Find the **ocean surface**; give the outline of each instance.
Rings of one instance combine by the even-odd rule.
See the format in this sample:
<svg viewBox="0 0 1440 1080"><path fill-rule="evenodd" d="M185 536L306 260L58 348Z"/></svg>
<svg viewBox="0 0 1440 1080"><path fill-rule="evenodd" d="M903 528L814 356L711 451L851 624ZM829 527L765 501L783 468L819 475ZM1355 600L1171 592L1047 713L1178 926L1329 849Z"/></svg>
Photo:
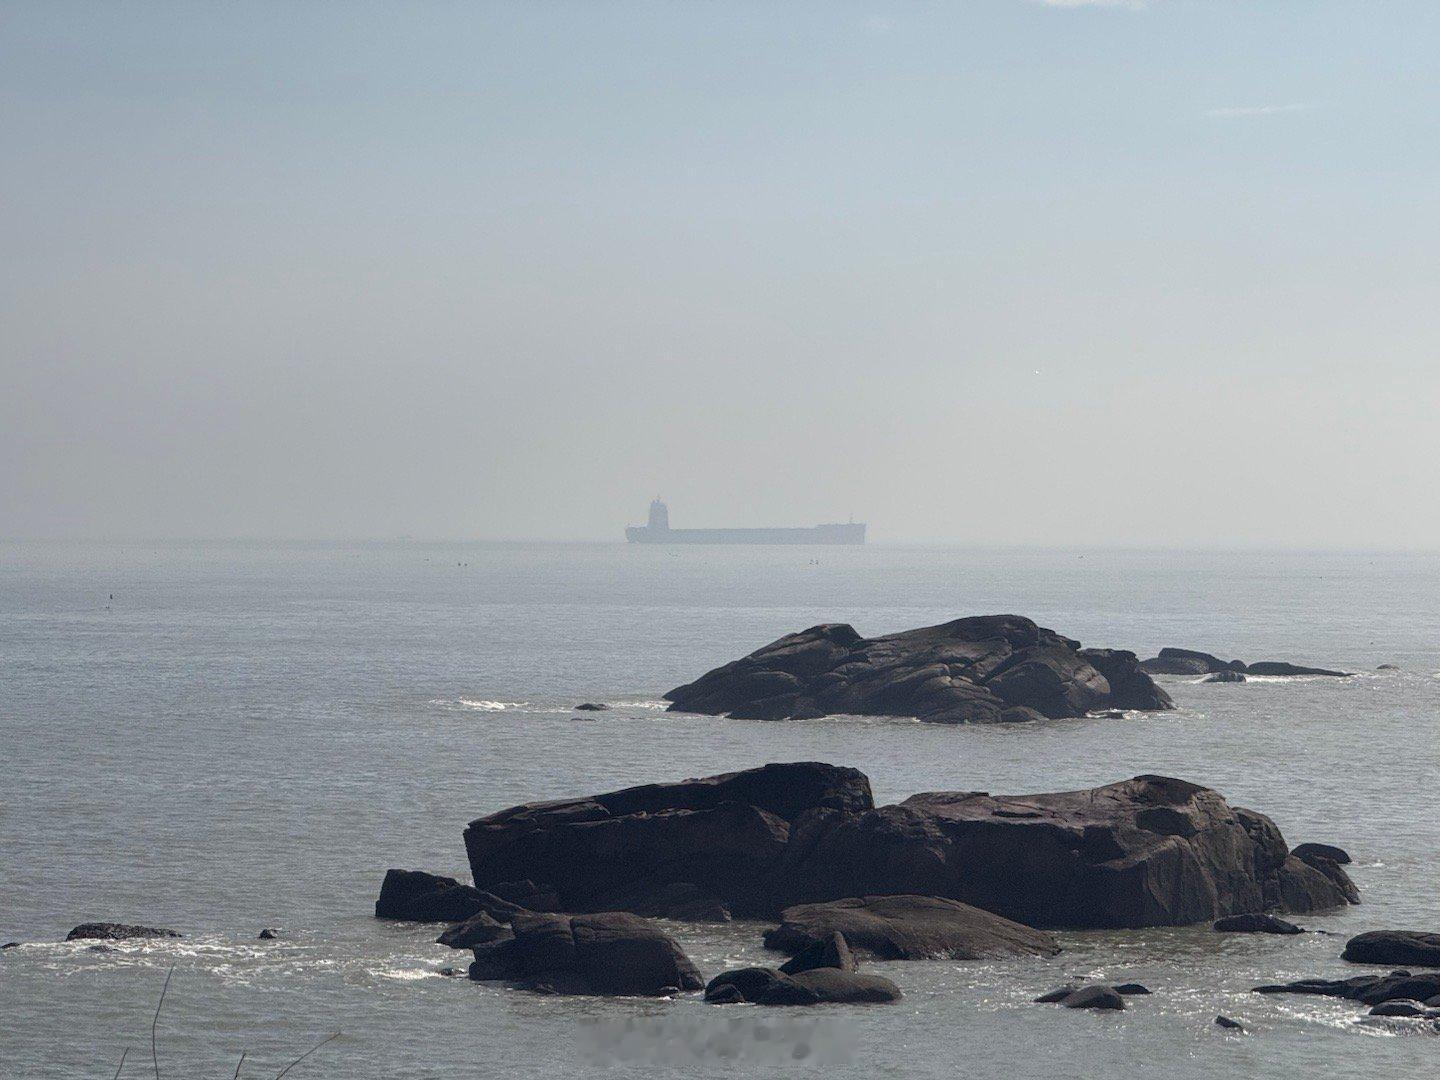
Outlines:
<svg viewBox="0 0 1440 1080"><path fill-rule="evenodd" d="M1363 971L1338 960L1344 937L1219 935L1205 928L1065 934L1055 960L873 964L906 990L898 1006L796 1010L706 1007L696 996L657 1001L538 997L440 974L469 958L432 942L440 927L377 921L371 911L385 869L400 866L466 876L461 834L467 820L515 803L791 760L820 760L864 769L882 802L938 788L1018 793L1087 787L1154 771L1206 784L1276 820L1290 842L1335 842L1350 850L1364 905L1298 921L1340 936L1383 927L1440 931L1440 556L853 548L686 548L604 545L0 544L0 940L24 943L0 953L0 1076L111 1078L128 1048L124 1076L152 1076L151 1023L167 972L175 970L155 1035L162 1077L230 1077L243 1051L246 1077L268 1077L329 1034L343 1032L288 1075L300 1078L792 1077L1435 1076L1440 1038L1412 1023L1367 1021L1347 1002L1249 993L1260 982ZM663 713L664 691L788 632L824 621L849 621L866 635L998 611L1020 613L1087 643L1151 652L1166 644L1357 670L1357 679L1256 680L1237 686L1164 678L1179 707L1172 713L998 727L938 727L901 720L740 721ZM1146 982L1155 992L1120 1014L1096 1015L1029 1003L1071 975ZM704 973L764 960L758 923L672 927ZM94 949L60 941L71 926L94 919L175 927L184 939ZM580 722L570 707L588 699L614 703L614 711ZM1250 1034L1229 1036L1212 1025L1217 1012L1244 1020Z"/></svg>

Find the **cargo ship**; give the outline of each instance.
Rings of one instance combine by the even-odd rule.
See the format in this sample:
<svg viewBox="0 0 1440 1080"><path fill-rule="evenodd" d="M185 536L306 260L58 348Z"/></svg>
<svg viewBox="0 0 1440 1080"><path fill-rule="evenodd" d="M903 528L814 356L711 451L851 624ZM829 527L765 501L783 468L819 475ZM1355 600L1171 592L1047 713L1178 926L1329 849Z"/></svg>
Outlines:
<svg viewBox="0 0 1440 1080"><path fill-rule="evenodd" d="M650 505L647 525L626 527L627 542L657 544L731 544L856 545L865 543L866 524L852 522L815 525L811 527L751 528L696 528L672 529L669 524L668 505L657 497Z"/></svg>

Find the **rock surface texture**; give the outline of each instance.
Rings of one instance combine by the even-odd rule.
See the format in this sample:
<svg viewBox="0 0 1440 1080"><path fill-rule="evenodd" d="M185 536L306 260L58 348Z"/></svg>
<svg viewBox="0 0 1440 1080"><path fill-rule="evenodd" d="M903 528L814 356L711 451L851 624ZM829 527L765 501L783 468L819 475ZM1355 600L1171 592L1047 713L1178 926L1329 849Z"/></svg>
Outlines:
<svg viewBox="0 0 1440 1080"><path fill-rule="evenodd" d="M934 723L986 723L1074 717L1109 708L1151 710L1172 708L1170 699L1141 668L1134 653L1110 649L1081 649L1079 644L1018 615L968 617L939 625L868 639L847 624L824 624L787 636L667 693L673 711L769 720L812 718L835 714L910 716Z"/></svg>
<svg viewBox="0 0 1440 1080"><path fill-rule="evenodd" d="M1360 963L1414 965L1424 967L1440 967L1440 933L1383 930L1364 933L1350 939L1342 955L1344 960Z"/></svg>
<svg viewBox="0 0 1440 1080"><path fill-rule="evenodd" d="M984 912L948 908L951 922L978 935L987 911L1024 925L1017 930L1182 925L1255 912L1307 913L1354 901L1354 886L1332 859L1320 869L1292 856L1276 825L1261 814L1229 806L1217 792L1180 780L1151 775L1083 791L1017 796L952 791L916 795L898 805L874 808L867 778L856 770L816 763L796 763L580 798L519 806L473 821L465 839L477 890L453 883L419 892L419 910L472 908L454 922L481 910L503 923L484 891L501 882L527 881L573 912L628 910L683 917L701 900L742 916L769 917L798 904L873 905L875 898L958 901ZM387 879L388 892L414 900L408 880ZM839 923L822 927L844 933L852 948L866 947ZM416 904L386 905L383 892L377 915Z"/></svg>
<svg viewBox="0 0 1440 1080"><path fill-rule="evenodd" d="M174 930L137 925L105 922L93 922L78 925L67 934L65 941L86 940L118 940L160 938L179 938L183 936Z"/></svg>

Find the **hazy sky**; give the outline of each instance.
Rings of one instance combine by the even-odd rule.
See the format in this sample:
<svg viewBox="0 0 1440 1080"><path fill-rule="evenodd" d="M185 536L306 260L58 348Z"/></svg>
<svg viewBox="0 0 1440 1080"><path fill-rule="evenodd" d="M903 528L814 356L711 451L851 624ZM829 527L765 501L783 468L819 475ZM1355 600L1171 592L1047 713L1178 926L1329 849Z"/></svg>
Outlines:
<svg viewBox="0 0 1440 1080"><path fill-rule="evenodd" d="M0 535L617 538L661 492L676 526L869 521L874 541L1440 547L1440 75L1440 3L1270 0L619 3L88 3L0 1Z"/></svg>

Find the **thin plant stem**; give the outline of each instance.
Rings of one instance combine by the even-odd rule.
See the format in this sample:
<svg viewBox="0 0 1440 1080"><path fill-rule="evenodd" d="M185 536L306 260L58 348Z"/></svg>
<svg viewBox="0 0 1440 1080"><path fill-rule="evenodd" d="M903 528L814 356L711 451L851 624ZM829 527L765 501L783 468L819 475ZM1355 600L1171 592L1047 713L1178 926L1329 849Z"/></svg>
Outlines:
<svg viewBox="0 0 1440 1080"><path fill-rule="evenodd" d="M293 1061L277 1074L276 1080L281 1080L291 1069L323 1047L325 1045L339 1037L342 1033L338 1031L327 1037L309 1050Z"/></svg>
<svg viewBox="0 0 1440 1080"><path fill-rule="evenodd" d="M246 1052L242 1051L241 1055L234 1074L234 1080L238 1080L244 1062L246 1058Z"/></svg>
<svg viewBox="0 0 1440 1080"><path fill-rule="evenodd" d="M152 1023L152 1058L156 1080L160 1080L160 1068L158 1062L158 1055L156 1031L163 1004L172 978L175 970L175 965L172 965L164 984Z"/></svg>
<svg viewBox="0 0 1440 1080"><path fill-rule="evenodd" d="M119 1065L115 1074L114 1075L114 1080L118 1080L123 1069L128 1052L128 1048L123 1048Z"/></svg>

